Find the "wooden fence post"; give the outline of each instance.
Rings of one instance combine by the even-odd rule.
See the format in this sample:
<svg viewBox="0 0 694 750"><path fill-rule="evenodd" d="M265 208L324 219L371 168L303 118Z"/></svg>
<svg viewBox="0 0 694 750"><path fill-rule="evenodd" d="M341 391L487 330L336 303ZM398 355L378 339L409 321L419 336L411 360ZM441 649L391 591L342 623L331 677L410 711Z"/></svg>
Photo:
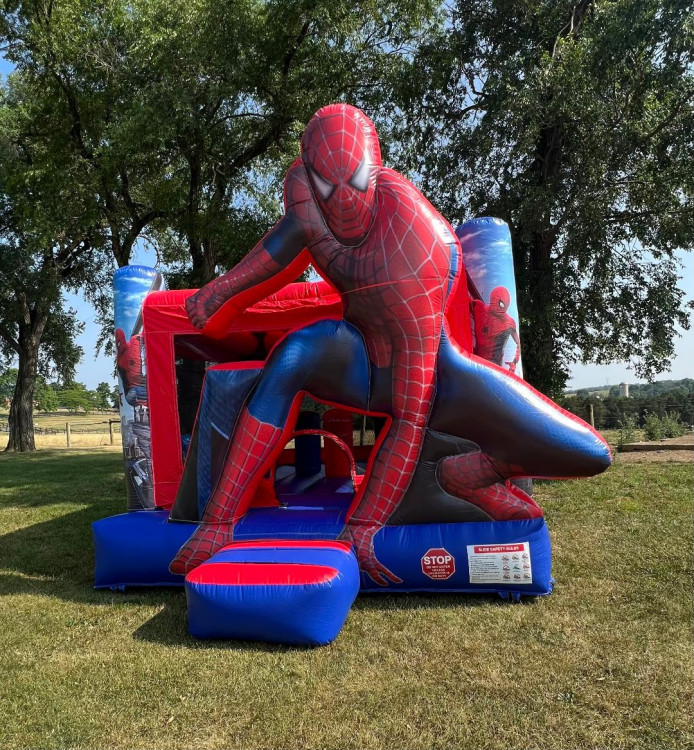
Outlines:
<svg viewBox="0 0 694 750"><path fill-rule="evenodd" d="M595 428L594 413L594 406L591 402L591 404L589 404L590 416L590 423L593 428Z"/></svg>
<svg viewBox="0 0 694 750"><path fill-rule="evenodd" d="M113 445L114 443L113 420L109 419L109 435L110 445Z"/></svg>
<svg viewBox="0 0 694 750"><path fill-rule="evenodd" d="M71 447L71 434L70 423L66 421L66 434L67 448Z"/></svg>

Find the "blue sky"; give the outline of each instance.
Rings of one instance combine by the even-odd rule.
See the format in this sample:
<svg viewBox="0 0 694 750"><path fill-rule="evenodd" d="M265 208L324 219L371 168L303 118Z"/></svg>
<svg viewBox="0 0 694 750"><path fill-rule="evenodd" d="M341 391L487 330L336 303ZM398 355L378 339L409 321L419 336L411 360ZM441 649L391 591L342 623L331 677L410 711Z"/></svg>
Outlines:
<svg viewBox="0 0 694 750"><path fill-rule="evenodd" d="M84 332L77 340L84 350L85 354L77 370L77 380L85 383L90 388L94 388L102 381L115 384L113 360L102 355L95 356L94 351L99 332L99 328L95 321L95 311L78 295L67 295L69 305L76 310L78 318L86 324ZM629 371L624 363L606 365L574 365L568 387L579 388L608 384L612 385L622 382L637 382L633 372ZM669 372L661 374L658 379L678 379L694 376L694 329L687 332L681 331L682 336L676 340L676 356ZM677 255L683 262L682 278L679 287L684 290L688 300L694 300L694 254L681 252ZM154 266L156 260L153 253L139 246L131 263ZM12 71L12 66L0 56L0 74L5 75Z"/></svg>

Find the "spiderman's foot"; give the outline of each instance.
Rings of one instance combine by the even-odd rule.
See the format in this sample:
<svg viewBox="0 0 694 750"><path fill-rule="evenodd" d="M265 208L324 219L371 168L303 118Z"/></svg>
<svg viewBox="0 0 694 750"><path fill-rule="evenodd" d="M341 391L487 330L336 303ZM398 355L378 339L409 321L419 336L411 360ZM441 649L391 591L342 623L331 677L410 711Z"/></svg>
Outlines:
<svg viewBox="0 0 694 750"><path fill-rule="evenodd" d="M534 500L520 489L512 485L499 483L486 488L471 491L465 495L463 499L478 507L486 513L494 520L517 520L543 517L542 511Z"/></svg>
<svg viewBox="0 0 694 750"><path fill-rule="evenodd" d="M233 524L202 524L179 551L169 567L171 573L185 575L207 560L220 549L233 541Z"/></svg>

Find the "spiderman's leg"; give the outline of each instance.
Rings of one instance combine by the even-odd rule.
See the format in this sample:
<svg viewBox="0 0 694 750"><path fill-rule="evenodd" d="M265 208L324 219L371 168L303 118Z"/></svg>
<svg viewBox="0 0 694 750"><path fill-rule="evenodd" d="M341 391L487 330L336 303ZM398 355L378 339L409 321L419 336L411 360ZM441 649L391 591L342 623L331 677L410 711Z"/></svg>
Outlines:
<svg viewBox="0 0 694 750"><path fill-rule="evenodd" d="M538 517L543 514L532 498L507 480L511 477L529 476L552 477L589 476L604 470L610 463L609 449L599 436L584 423L565 412L521 381L460 352L443 339L440 353L438 391L430 423L432 429L472 441L480 447L479 451L442 459L437 468L438 481L446 492L476 505L496 521Z"/></svg>
<svg viewBox="0 0 694 750"><path fill-rule="evenodd" d="M298 393L307 392L316 398L329 400L351 408L365 409L368 403L369 371L368 358L361 334L347 322L326 320L319 322L290 334L275 347L248 402L241 413L230 440L230 447L221 475L203 514L201 526L181 549L170 566L173 573L187 573L232 540L234 524L246 513L262 474L282 449L292 425L287 423Z"/></svg>
<svg viewBox="0 0 694 750"><path fill-rule="evenodd" d="M606 469L612 462L609 447L602 438L583 421L565 411L519 379L483 363L480 359L467 356L456 349L444 338L440 349L437 393L429 425L431 429L472 441L478 445L496 472L504 479L519 476L564 478L595 475Z"/></svg>
<svg viewBox="0 0 694 750"><path fill-rule="evenodd" d="M521 489L507 481L494 467L491 461L480 450L470 453L447 457L440 461L437 468L439 483L447 493L465 500L478 507L486 513L494 520L515 520L542 517L542 511L532 498Z"/></svg>

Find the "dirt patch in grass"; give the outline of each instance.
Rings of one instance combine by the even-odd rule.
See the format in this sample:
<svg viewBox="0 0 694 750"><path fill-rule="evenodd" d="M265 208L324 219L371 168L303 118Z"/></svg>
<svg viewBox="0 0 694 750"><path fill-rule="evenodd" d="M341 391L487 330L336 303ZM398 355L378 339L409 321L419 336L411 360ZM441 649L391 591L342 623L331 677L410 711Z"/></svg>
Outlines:
<svg viewBox="0 0 694 750"><path fill-rule="evenodd" d="M658 446L665 445L690 445L694 444L694 435L688 434L684 436L664 439L660 441L655 441L650 443L651 449L647 450L615 452L615 460L620 463L685 463L694 464L694 451L690 449L682 450L664 449L660 450Z"/></svg>
<svg viewBox="0 0 694 750"><path fill-rule="evenodd" d="M625 463L629 464L636 463L694 463L694 451L690 450L651 450L647 451L642 451L622 452L615 454L615 461L621 464Z"/></svg>

